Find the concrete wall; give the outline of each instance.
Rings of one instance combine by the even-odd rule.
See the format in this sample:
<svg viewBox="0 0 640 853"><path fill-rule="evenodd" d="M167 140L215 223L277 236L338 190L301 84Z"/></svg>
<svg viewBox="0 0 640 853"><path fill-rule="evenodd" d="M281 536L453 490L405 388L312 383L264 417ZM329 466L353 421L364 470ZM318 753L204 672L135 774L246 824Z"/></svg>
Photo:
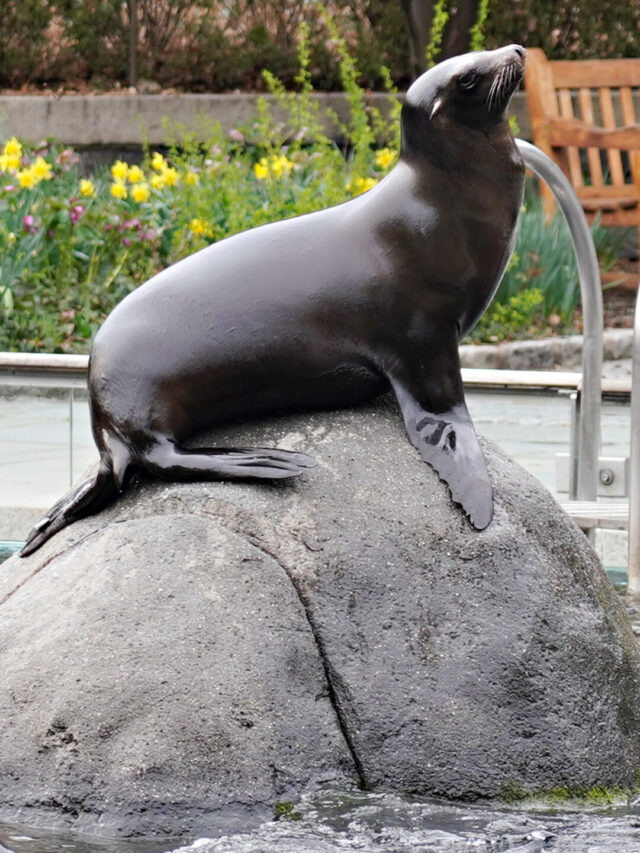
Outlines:
<svg viewBox="0 0 640 853"><path fill-rule="evenodd" d="M227 130L248 124L255 115L256 94L228 94L124 95L64 96L57 97L48 95L0 95L0 132L5 138L13 135L35 142L50 137L60 142L78 147L122 149L137 148L146 137L152 146L159 146L167 139L162 125L165 117L173 123L180 122L195 130L199 114L219 123ZM346 98L340 93L319 93L313 96L319 102L322 115L328 107L344 118L347 114ZM524 95L518 92L513 101L512 112L516 117L522 137L529 138L529 124ZM372 93L368 100L382 110L388 109L388 95Z"/></svg>

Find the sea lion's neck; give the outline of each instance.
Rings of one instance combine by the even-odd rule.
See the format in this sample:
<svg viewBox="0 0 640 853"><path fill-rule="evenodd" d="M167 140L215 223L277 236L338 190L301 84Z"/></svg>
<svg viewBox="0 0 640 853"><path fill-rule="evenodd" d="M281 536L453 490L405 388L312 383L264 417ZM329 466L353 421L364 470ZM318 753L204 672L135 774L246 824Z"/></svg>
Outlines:
<svg viewBox="0 0 640 853"><path fill-rule="evenodd" d="M455 179L464 176L481 176L494 182L510 184L515 180L521 182L525 166L506 122L491 124L482 128L451 126L443 122L437 129L431 128L418 140L412 139L411 134L403 134L400 157L416 171L427 184L439 175Z"/></svg>

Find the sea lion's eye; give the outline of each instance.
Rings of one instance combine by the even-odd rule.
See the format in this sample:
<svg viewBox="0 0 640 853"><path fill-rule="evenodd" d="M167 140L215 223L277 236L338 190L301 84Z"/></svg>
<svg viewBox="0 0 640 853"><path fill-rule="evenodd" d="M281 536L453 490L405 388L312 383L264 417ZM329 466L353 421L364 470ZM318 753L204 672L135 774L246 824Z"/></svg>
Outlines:
<svg viewBox="0 0 640 853"><path fill-rule="evenodd" d="M458 79L458 84L460 88L466 91L470 91L475 87L479 80L479 75L476 71L470 70L460 75Z"/></svg>

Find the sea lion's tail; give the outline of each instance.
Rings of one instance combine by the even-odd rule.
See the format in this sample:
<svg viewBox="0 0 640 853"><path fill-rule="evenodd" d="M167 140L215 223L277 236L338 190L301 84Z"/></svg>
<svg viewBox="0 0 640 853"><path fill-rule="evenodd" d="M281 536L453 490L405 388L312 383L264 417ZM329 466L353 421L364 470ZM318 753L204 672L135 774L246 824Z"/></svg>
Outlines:
<svg viewBox="0 0 640 853"><path fill-rule="evenodd" d="M35 551L60 530L75 521L98 512L105 507L115 498L119 491L116 485L110 460L103 459L96 474L80 483L59 500L34 527L29 534L25 544L20 552L21 557L27 556Z"/></svg>

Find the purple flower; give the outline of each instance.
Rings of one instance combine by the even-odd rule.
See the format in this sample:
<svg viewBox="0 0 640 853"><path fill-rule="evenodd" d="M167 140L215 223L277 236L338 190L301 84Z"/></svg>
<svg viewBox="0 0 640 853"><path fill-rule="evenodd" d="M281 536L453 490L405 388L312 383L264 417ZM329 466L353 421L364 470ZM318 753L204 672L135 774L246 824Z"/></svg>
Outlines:
<svg viewBox="0 0 640 853"><path fill-rule="evenodd" d="M141 221L137 218L132 218L134 219L127 220L123 222L121 228L131 228L137 230L141 228Z"/></svg>
<svg viewBox="0 0 640 853"><path fill-rule="evenodd" d="M34 217L30 213L22 218L22 222L23 230L27 233L35 233L37 230L37 225Z"/></svg>
<svg viewBox="0 0 640 853"><path fill-rule="evenodd" d="M229 138L233 141L239 143L244 143L244 135L238 129L234 128L229 131Z"/></svg>
<svg viewBox="0 0 640 853"><path fill-rule="evenodd" d="M16 187L15 185L8 184L3 187L4 191L9 192L15 191Z"/></svg>
<svg viewBox="0 0 640 853"><path fill-rule="evenodd" d="M127 247L127 248L131 245L131 241L128 237L124 237L122 241L123 246Z"/></svg>
<svg viewBox="0 0 640 853"><path fill-rule="evenodd" d="M71 207L69 211L69 217L72 222L76 222L80 220L84 213L84 209L83 205L79 204Z"/></svg>
<svg viewBox="0 0 640 853"><path fill-rule="evenodd" d="M140 235L140 240L152 241L157 237L156 232L153 228L143 231Z"/></svg>

